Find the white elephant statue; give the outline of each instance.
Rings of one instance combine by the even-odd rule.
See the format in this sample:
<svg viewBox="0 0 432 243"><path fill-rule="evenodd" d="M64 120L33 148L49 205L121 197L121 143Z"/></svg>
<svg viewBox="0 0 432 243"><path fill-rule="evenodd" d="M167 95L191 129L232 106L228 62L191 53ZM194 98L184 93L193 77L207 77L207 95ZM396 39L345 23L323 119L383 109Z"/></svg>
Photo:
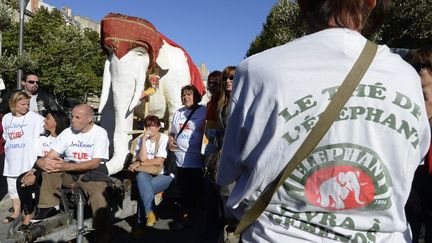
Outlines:
<svg viewBox="0 0 432 243"><path fill-rule="evenodd" d="M324 181L319 187L319 193L318 202L322 207L327 208L332 208L338 210L345 209L345 205L344 201L349 195L353 191L355 200L358 204L364 204L365 202L361 201L360 198L361 186L367 183L360 183L358 178L359 176L359 172L347 171L349 172L341 172L336 176L330 178Z"/></svg>
<svg viewBox="0 0 432 243"><path fill-rule="evenodd" d="M106 164L110 175L114 174L123 169L130 150L132 136L128 134L133 128L133 118L134 108L144 101L148 101L148 108L147 113L155 115L162 119L167 113L171 122L173 113L182 106L180 94L181 88L188 84L193 84L203 95L205 90L201 75L189 56L182 48L157 31L151 23L141 18L127 16L120 14L111 13L104 17L101 23L101 33L102 47L108 55L104 69L102 90L99 111L101 115L101 126L105 128L109 134L111 143L110 150L112 157Z"/></svg>

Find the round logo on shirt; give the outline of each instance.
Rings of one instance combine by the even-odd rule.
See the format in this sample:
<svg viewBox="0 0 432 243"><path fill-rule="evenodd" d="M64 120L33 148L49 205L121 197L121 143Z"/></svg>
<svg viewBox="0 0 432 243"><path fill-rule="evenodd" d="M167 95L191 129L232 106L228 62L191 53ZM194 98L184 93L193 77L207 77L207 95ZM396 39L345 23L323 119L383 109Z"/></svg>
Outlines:
<svg viewBox="0 0 432 243"><path fill-rule="evenodd" d="M304 161L300 164L284 184L287 193L311 204L318 207L333 211L366 208L369 210L383 210L391 207L391 201L390 199L392 183L387 168L377 154L368 148L362 146L351 144L335 144L318 148Z"/></svg>

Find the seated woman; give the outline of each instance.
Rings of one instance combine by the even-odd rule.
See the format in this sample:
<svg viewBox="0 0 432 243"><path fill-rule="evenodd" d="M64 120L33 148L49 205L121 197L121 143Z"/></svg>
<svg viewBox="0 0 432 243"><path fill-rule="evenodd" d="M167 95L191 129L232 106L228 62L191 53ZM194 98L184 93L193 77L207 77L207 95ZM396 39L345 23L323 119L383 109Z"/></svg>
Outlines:
<svg viewBox="0 0 432 243"><path fill-rule="evenodd" d="M42 173L35 165L32 169L20 175L17 180L17 190L24 214L24 218L22 224L18 229L22 231L29 228L31 219L32 219L35 205L38 201L39 195L39 191L42 178ZM50 150L50 145L55 139L65 128L69 127L70 122L68 117L63 111L50 111L45 118L43 128L44 126L45 132L39 137L38 146L38 157L45 156ZM34 193L35 198L31 197Z"/></svg>
<svg viewBox="0 0 432 243"><path fill-rule="evenodd" d="M139 141L136 148L138 152L137 160L129 166L129 170L138 172L137 175L137 182L140 198L142 202L146 216L146 226L151 227L156 223L156 217L153 208L154 195L167 189L173 179L172 175L165 175L163 169L163 165L167 155L167 148L168 136L159 132L161 125L159 118L153 115L149 115L144 120L145 132L143 137ZM141 221L139 217L137 221Z"/></svg>

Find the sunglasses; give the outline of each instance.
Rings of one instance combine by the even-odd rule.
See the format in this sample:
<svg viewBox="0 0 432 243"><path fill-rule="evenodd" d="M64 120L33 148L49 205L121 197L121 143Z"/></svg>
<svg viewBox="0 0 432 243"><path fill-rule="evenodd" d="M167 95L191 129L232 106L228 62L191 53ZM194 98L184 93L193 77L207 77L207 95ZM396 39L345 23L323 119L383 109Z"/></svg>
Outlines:
<svg viewBox="0 0 432 243"><path fill-rule="evenodd" d="M412 65L417 72L418 72L422 71L420 70L424 68L430 68L428 69L432 68L432 65L430 64L418 63L416 63Z"/></svg>
<svg viewBox="0 0 432 243"><path fill-rule="evenodd" d="M40 81L30 80L29 80L25 82L28 82L26 83L32 84L36 84Z"/></svg>
<svg viewBox="0 0 432 243"><path fill-rule="evenodd" d="M216 81L214 82L208 82L208 85L211 86L218 86L219 84L220 83Z"/></svg>
<svg viewBox="0 0 432 243"><path fill-rule="evenodd" d="M231 80L232 81L234 77L232 75L228 77L224 77L224 81Z"/></svg>

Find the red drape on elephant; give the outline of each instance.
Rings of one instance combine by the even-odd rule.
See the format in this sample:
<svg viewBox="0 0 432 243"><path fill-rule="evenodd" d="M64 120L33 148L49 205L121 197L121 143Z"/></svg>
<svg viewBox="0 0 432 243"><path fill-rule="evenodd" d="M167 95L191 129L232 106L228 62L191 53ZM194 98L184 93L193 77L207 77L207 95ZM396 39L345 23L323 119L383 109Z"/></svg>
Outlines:
<svg viewBox="0 0 432 243"><path fill-rule="evenodd" d="M191 84L197 88L201 95L205 94L205 87L200 72L185 49L156 30L156 29L151 23L146 20L141 18L128 16L116 13L111 13L103 18L101 25L101 34L102 48L110 48L115 55L120 59L132 49L138 46L146 48L150 56L150 63L149 70L154 67L159 51L163 43L162 39L172 46L179 48L183 51L188 63L191 80Z"/></svg>
<svg viewBox="0 0 432 243"><path fill-rule="evenodd" d="M191 84L195 86L202 96L203 95L205 94L205 89L203 81L200 73L198 69L185 49L173 41L171 40L161 33L160 34L163 40L164 40L169 44L173 46L181 49L184 53L186 57L188 62L191 79Z"/></svg>
<svg viewBox="0 0 432 243"><path fill-rule="evenodd" d="M110 13L102 19L101 26L101 35L102 47L106 52L106 48L110 48L119 60L132 49L139 46L146 48L150 57L150 67L153 67L163 42L160 34L152 24L146 20L141 18L128 16L116 13Z"/></svg>

